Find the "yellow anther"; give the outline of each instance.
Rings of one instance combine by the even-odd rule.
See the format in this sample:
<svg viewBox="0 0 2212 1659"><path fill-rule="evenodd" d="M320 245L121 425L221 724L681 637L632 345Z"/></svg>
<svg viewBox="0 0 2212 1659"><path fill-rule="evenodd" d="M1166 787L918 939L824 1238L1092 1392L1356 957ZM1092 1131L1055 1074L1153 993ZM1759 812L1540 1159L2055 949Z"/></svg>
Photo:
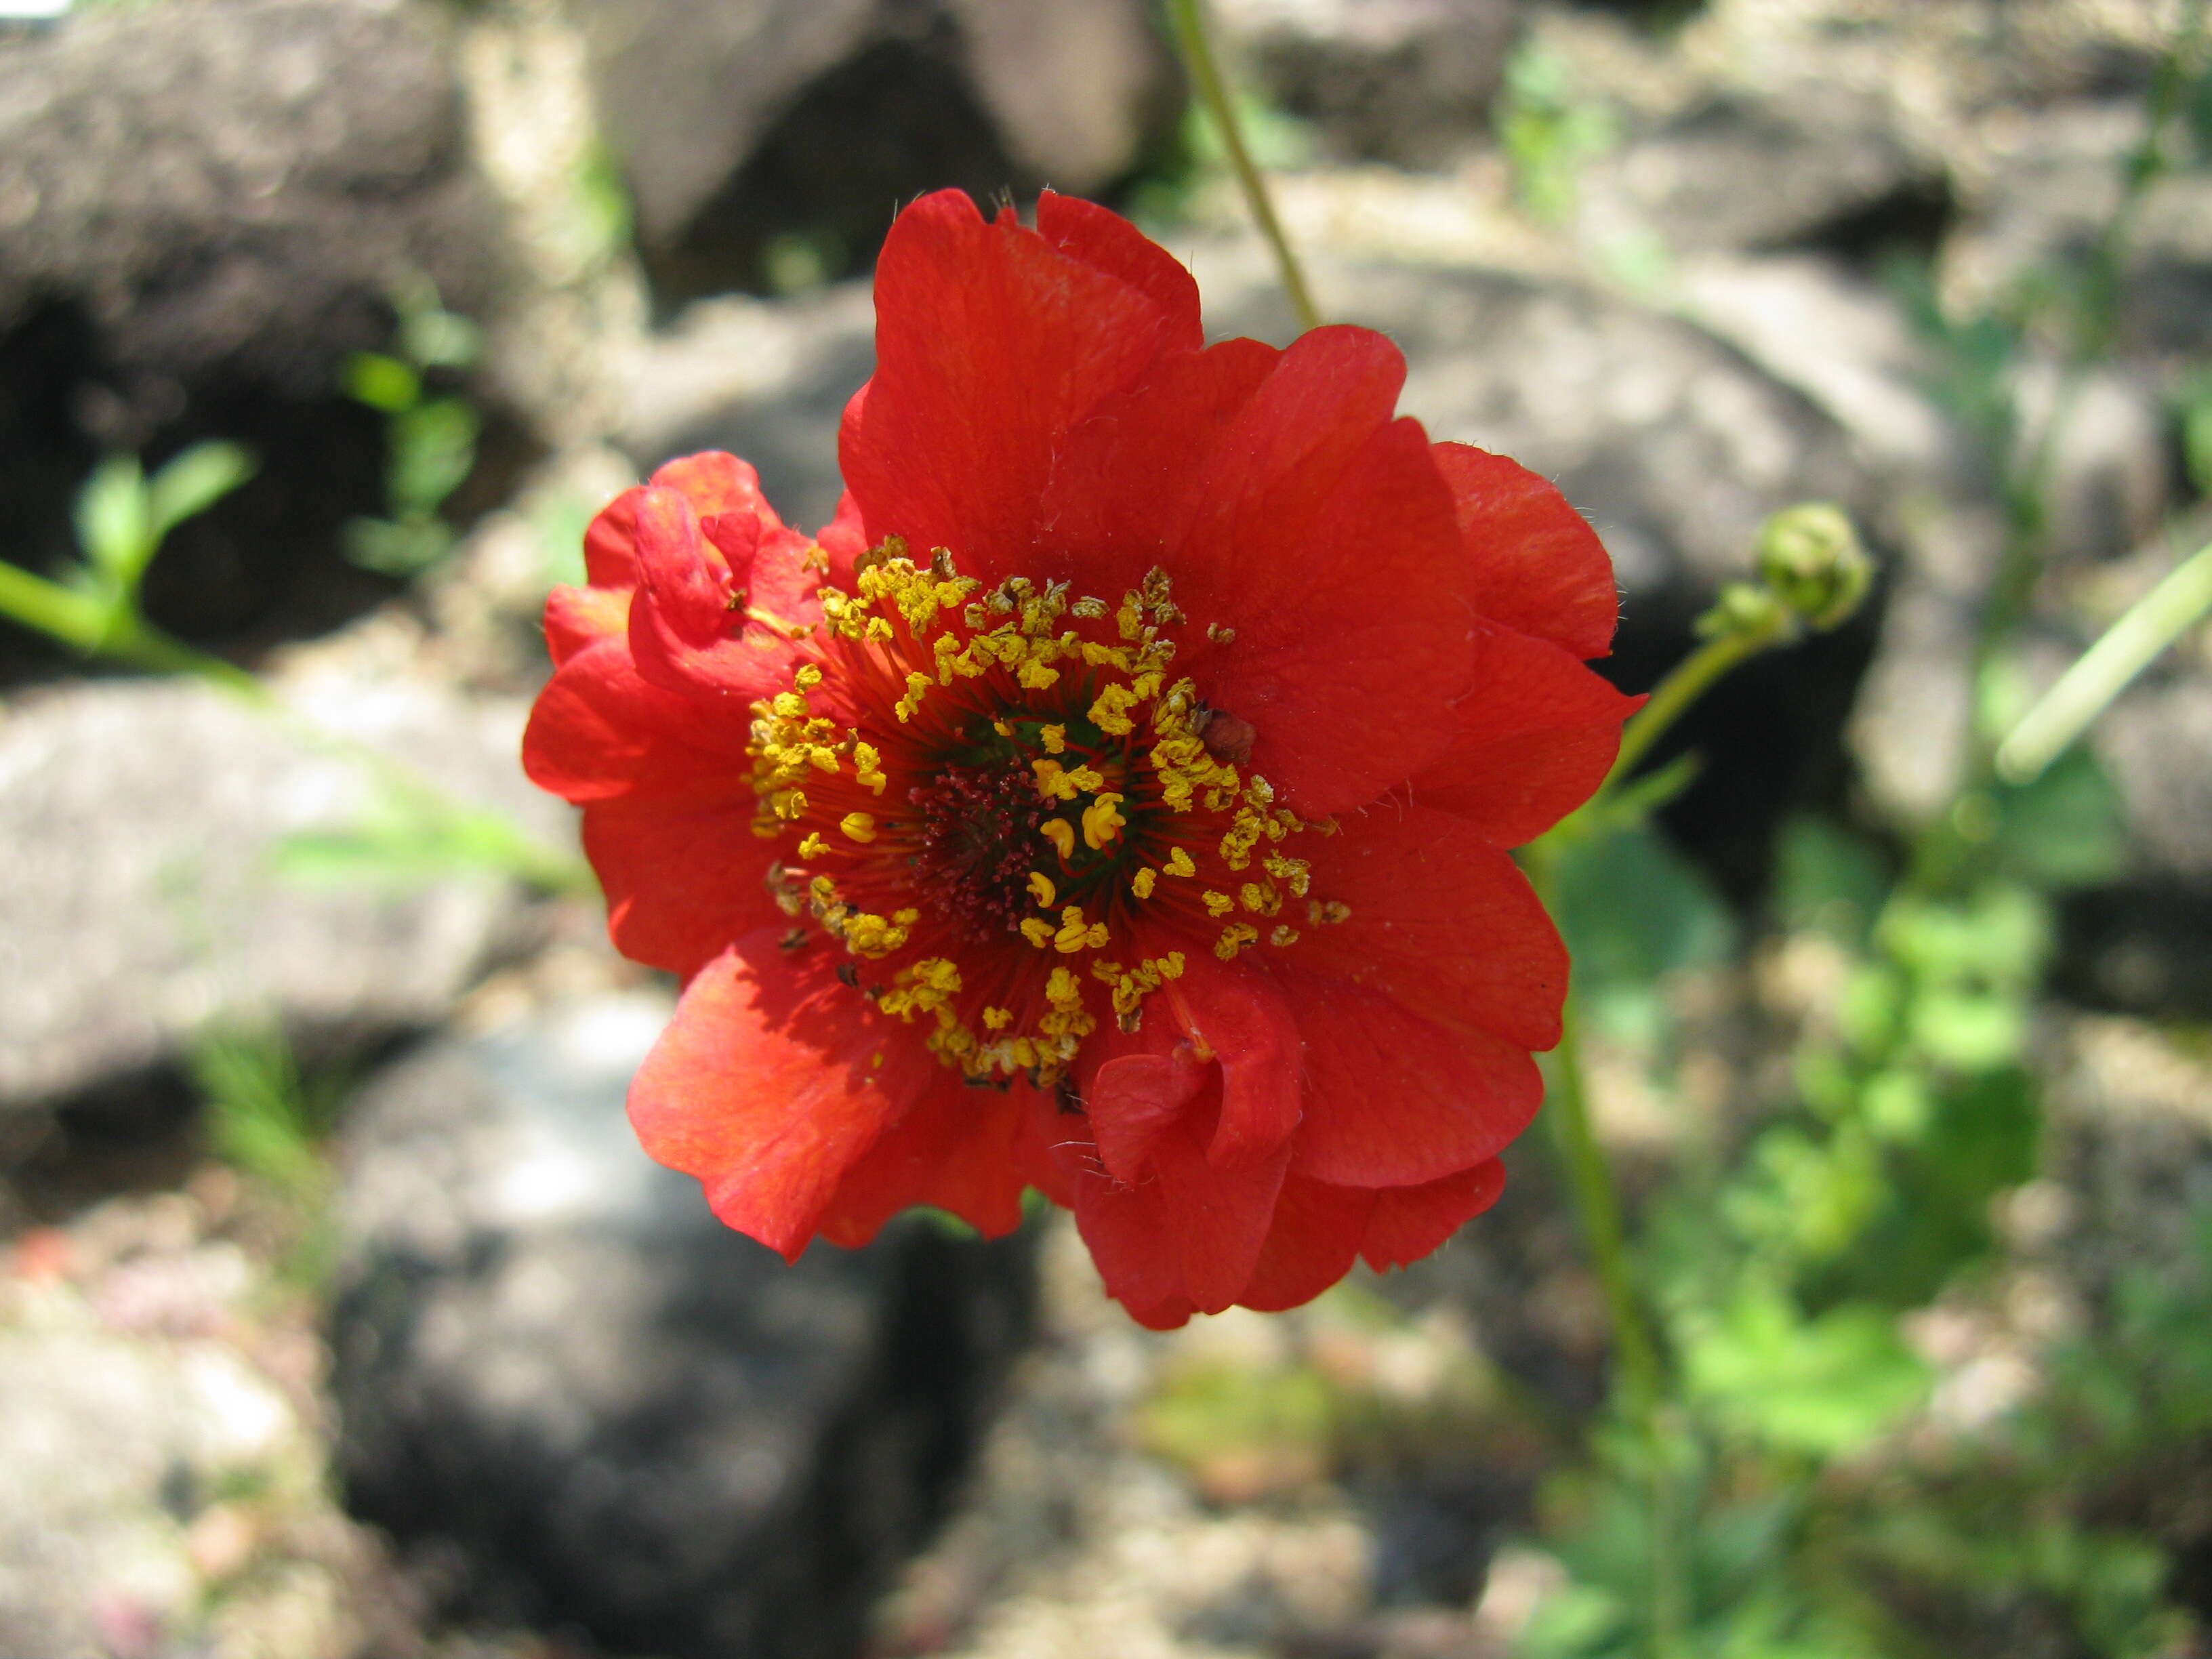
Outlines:
<svg viewBox="0 0 2212 1659"><path fill-rule="evenodd" d="M821 858L830 850L830 847L818 832L810 831L799 845L796 854L803 860L812 860Z"/></svg>
<svg viewBox="0 0 2212 1659"><path fill-rule="evenodd" d="M997 1006L988 1006L982 1011L981 1020L986 1029L994 1031L1004 1030L1011 1024L1013 1017L1010 1010Z"/></svg>
<svg viewBox="0 0 2212 1659"><path fill-rule="evenodd" d="M1053 937L1054 948L1065 954L1085 949L1103 946L1109 938L1108 927L1103 922L1085 924L1081 906L1071 905L1061 909L1061 927Z"/></svg>
<svg viewBox="0 0 2212 1659"><path fill-rule="evenodd" d="M1206 634L1210 641L1219 645L1226 645L1233 642L1237 635L1235 629L1216 623L1208 624Z"/></svg>
<svg viewBox="0 0 2212 1659"><path fill-rule="evenodd" d="M1019 924L1019 930L1033 946L1042 950L1053 941L1054 931L1050 924L1038 918L1024 918Z"/></svg>
<svg viewBox="0 0 2212 1659"><path fill-rule="evenodd" d="M1164 866L1165 873L1174 877L1188 878L1195 875L1195 866L1187 850L1181 845L1171 849Z"/></svg>
<svg viewBox="0 0 2212 1659"><path fill-rule="evenodd" d="M1132 890L1135 897L1140 900L1150 899L1158 880L1158 872L1150 867L1142 867L1137 871L1132 880Z"/></svg>
<svg viewBox="0 0 2212 1659"><path fill-rule="evenodd" d="M1108 608L1103 601L1095 597L1083 596L1074 600L1071 607L1073 615L1083 619L1097 619L1108 615Z"/></svg>
<svg viewBox="0 0 2212 1659"><path fill-rule="evenodd" d="M1340 924L1348 920L1352 913L1348 905L1338 901L1310 901L1307 907L1308 921L1314 925L1330 925Z"/></svg>
<svg viewBox="0 0 2212 1659"><path fill-rule="evenodd" d="M803 720L810 711L810 706L805 697L798 691L780 692L770 699L770 709L776 717L787 720Z"/></svg>
<svg viewBox="0 0 2212 1659"><path fill-rule="evenodd" d="M1239 922L1225 927L1216 943L1213 952L1219 958L1225 961L1233 959L1242 949L1257 941L1260 937L1259 930L1249 924Z"/></svg>
<svg viewBox="0 0 2212 1659"><path fill-rule="evenodd" d="M1118 805L1125 797L1115 792L1101 792L1082 814L1083 837L1086 845L1094 850L1104 850L1116 837L1127 821L1118 810Z"/></svg>
<svg viewBox="0 0 2212 1659"><path fill-rule="evenodd" d="M994 720L993 729L1000 738L1012 738L1014 734L1014 728L1004 720Z"/></svg>
<svg viewBox="0 0 2212 1659"><path fill-rule="evenodd" d="M1117 625L1121 638L1130 641L1139 638L1143 624L1141 597L1133 591L1127 593L1116 614Z"/></svg>
<svg viewBox="0 0 2212 1659"><path fill-rule="evenodd" d="M822 684L824 677L823 670L817 665L806 664L801 665L794 674L794 684L800 691L809 690Z"/></svg>
<svg viewBox="0 0 2212 1659"><path fill-rule="evenodd" d="M1164 957L1157 959L1157 964L1163 977L1170 980L1181 978L1184 971L1187 961L1182 951L1172 951Z"/></svg>
<svg viewBox="0 0 2212 1659"><path fill-rule="evenodd" d="M1070 860L1073 854L1075 835L1074 827L1062 818L1051 818L1044 821L1039 830L1054 847L1062 860Z"/></svg>
<svg viewBox="0 0 2212 1659"><path fill-rule="evenodd" d="M807 799L803 789L789 788L775 792L770 797L769 804L776 816L787 821L795 821L805 815L807 808Z"/></svg>
<svg viewBox="0 0 2212 1659"><path fill-rule="evenodd" d="M1103 732L1114 735L1126 735L1135 728L1128 711L1140 701L1139 693L1128 686L1115 683L1103 685L1088 711L1089 719Z"/></svg>
<svg viewBox="0 0 2212 1659"><path fill-rule="evenodd" d="M1299 937L1297 931L1286 925L1278 924L1267 936L1270 945L1279 947L1285 947L1295 943Z"/></svg>
<svg viewBox="0 0 2212 1659"><path fill-rule="evenodd" d="M1239 897L1243 908L1249 911L1272 915L1279 912L1281 906L1281 896L1272 882L1254 883L1247 882L1240 888Z"/></svg>
<svg viewBox="0 0 2212 1659"><path fill-rule="evenodd" d="M1210 915L1217 919L1226 915L1235 908L1235 900L1230 894L1211 889L1202 891L1201 897Z"/></svg>
<svg viewBox="0 0 2212 1659"><path fill-rule="evenodd" d="M1040 736L1048 754L1056 755L1065 751L1065 726L1061 725L1046 725L1041 728Z"/></svg>
<svg viewBox="0 0 2212 1659"><path fill-rule="evenodd" d="M839 828L847 837L857 842L868 843L877 839L876 820L871 814L862 811L854 811L846 815L840 820Z"/></svg>
<svg viewBox="0 0 2212 1659"><path fill-rule="evenodd" d="M1042 872L1030 872L1027 878L1027 890L1041 907L1048 908L1054 905L1056 898L1056 887L1053 881Z"/></svg>
<svg viewBox="0 0 2212 1659"><path fill-rule="evenodd" d="M901 723L910 721L931 682L930 677L917 672L910 672L906 675L907 694L895 704L895 712Z"/></svg>

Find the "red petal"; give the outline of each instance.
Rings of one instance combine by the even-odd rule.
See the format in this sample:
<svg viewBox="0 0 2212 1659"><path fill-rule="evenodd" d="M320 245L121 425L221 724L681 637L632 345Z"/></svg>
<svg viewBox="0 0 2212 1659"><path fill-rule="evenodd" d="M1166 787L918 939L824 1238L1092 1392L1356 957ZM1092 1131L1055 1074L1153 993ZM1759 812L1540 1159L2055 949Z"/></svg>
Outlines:
<svg viewBox="0 0 2212 1659"><path fill-rule="evenodd" d="M1352 1266L1379 1195L1371 1190L1330 1185L1292 1175L1285 1178L1267 1239L1252 1276L1239 1299L1240 1304L1264 1311L1278 1311L1301 1305L1341 1279Z"/></svg>
<svg viewBox="0 0 2212 1659"><path fill-rule="evenodd" d="M1094 1039L1109 1053L1086 1082L1084 1101L1106 1170L1124 1183L1137 1184L1146 1177L1150 1151L1170 1124L1202 1115L1212 1123L1206 1157L1218 1170L1235 1170L1267 1159L1280 1149L1298 1124L1301 1034L1279 990L1265 975L1208 957L1194 960L1182 979L1171 982L1152 1000L1140 1033L1132 1039Z"/></svg>
<svg viewBox="0 0 2212 1659"><path fill-rule="evenodd" d="M694 973L735 941L760 928L776 927L781 915L766 890L766 876L778 846L752 834L753 799L749 786L738 782L685 793L661 793L592 804L584 809L583 846L605 892L610 937L625 957L684 975Z"/></svg>
<svg viewBox="0 0 2212 1659"><path fill-rule="evenodd" d="M1127 1054L1100 1064L1086 1093L1091 1128L1103 1167L1117 1182L1133 1186L1143 1181L1150 1153L1158 1137L1183 1114L1214 1079L1215 1067L1198 1060L1189 1043L1182 1042L1168 1052Z"/></svg>
<svg viewBox="0 0 2212 1659"><path fill-rule="evenodd" d="M635 542L635 509L644 491L638 486L623 492L598 514L587 528L584 538L584 558L588 583L596 587L633 588L638 581Z"/></svg>
<svg viewBox="0 0 2212 1659"><path fill-rule="evenodd" d="M623 638L610 636L581 650L562 665L534 704L521 747L525 770L535 783L577 804L653 791L684 791L751 776L744 726L712 720L692 700L643 680Z"/></svg>
<svg viewBox="0 0 2212 1659"><path fill-rule="evenodd" d="M544 611L544 626L550 656L556 668L597 640L627 634L632 595L630 588L558 586L550 591Z"/></svg>
<svg viewBox="0 0 2212 1659"><path fill-rule="evenodd" d="M1216 1312L1235 1302L1259 1257L1289 1158L1290 1149L1235 1170L1222 1170L1208 1162L1204 1151L1215 1127L1203 1114L1187 1115L1158 1136L1150 1149L1147 1182L1125 1186L1090 1165L1088 1137L1063 1130L1062 1163L1073 1171L1077 1221L1109 1292L1132 1310L1172 1307L1180 1298L1201 1311Z"/></svg>
<svg viewBox="0 0 2212 1659"><path fill-rule="evenodd" d="M1107 402L1073 433L1054 469L1043 510L1046 535L1035 574L1036 580L1067 580L1082 592L1115 599L1169 556L1170 544L1200 507L1209 466L1231 424L1271 373L1281 353L1261 342L1237 339L1200 351L1163 357L1137 387Z"/></svg>
<svg viewBox="0 0 2212 1659"><path fill-rule="evenodd" d="M856 585L857 559L872 545L858 505L848 490L841 495L833 520L823 529L816 540L830 559L823 580L849 593Z"/></svg>
<svg viewBox="0 0 2212 1659"><path fill-rule="evenodd" d="M1618 614L1618 597L1611 563L1597 535L1551 483L1509 459L1458 443L1435 444L1435 460L1455 497L1457 525L1477 583L1477 604L1484 615L1521 632L1554 641L1580 659L1605 655L1610 648Z"/></svg>
<svg viewBox="0 0 2212 1659"><path fill-rule="evenodd" d="M1032 1111L1024 1087L1005 1092L969 1088L941 1066L939 1079L918 1102L846 1173L821 1224L822 1236L847 1249L869 1243L892 1216L914 1205L930 1205L960 1217L988 1237L1004 1236L1020 1225L1025 1177L1018 1147Z"/></svg>
<svg viewBox="0 0 2212 1659"><path fill-rule="evenodd" d="M1037 231L1056 249L1141 291L1156 303L1164 315L1163 349L1195 350L1202 343L1199 289L1188 270L1127 220L1090 202L1047 191L1041 193L1036 210Z"/></svg>
<svg viewBox="0 0 2212 1659"><path fill-rule="evenodd" d="M878 1015L870 1004L810 963L780 951L774 930L763 930L711 963L686 987L675 1018L635 1078L629 1094L629 1115L649 1157L701 1179L711 1208L722 1221L793 1260L805 1249L843 1177L936 1078L937 1064L907 1029Z"/></svg>
<svg viewBox="0 0 2212 1659"><path fill-rule="evenodd" d="M1409 795L1425 806L1454 813L1494 847L1515 847L1532 840L1589 798L1609 770L1619 747L1622 723L1643 700L1623 696L1559 645L1504 630L1485 629L1475 647L1475 680L1454 708L1457 740L1453 748L1414 778Z"/></svg>
<svg viewBox="0 0 2212 1659"><path fill-rule="evenodd" d="M1166 527L1176 599L1191 619L1176 667L1196 679L1201 695L1259 728L1252 763L1306 811L1326 813L1364 804L1441 752L1449 741L1448 702L1463 688L1474 611L1450 500L1417 422L1389 419L1404 374L1403 357L1385 337L1364 329L1334 327L1310 331L1273 361L1270 374L1227 423L1179 521ZM1217 647L1204 636L1213 623L1235 629L1235 642Z"/></svg>
<svg viewBox="0 0 2212 1659"><path fill-rule="evenodd" d="M1451 1237L1467 1220L1492 1206L1504 1190L1505 1176L1502 1163L1493 1158L1449 1176L1418 1186L1389 1188L1378 1193L1359 1249L1370 1267L1382 1272L1428 1255Z"/></svg>
<svg viewBox="0 0 2212 1659"><path fill-rule="evenodd" d="M1270 981L1257 974L1200 957L1180 981L1172 981L1162 1000L1173 1008L1196 1045L1218 1055L1222 1076L1219 1118L1206 1150L1208 1162L1223 1171L1244 1168L1273 1156L1289 1139L1300 1119L1302 1034L1282 994Z"/></svg>
<svg viewBox="0 0 2212 1659"><path fill-rule="evenodd" d="M758 520L765 530L781 529L783 522L768 504L761 490L756 469L738 458L724 452L704 452L667 462L653 473L650 484L684 495L696 518L740 512Z"/></svg>
<svg viewBox="0 0 2212 1659"><path fill-rule="evenodd" d="M1441 1178L1495 1155L1528 1125L1542 1098L1541 1078L1527 1051L1472 1030L1449 1030L1426 1021L1376 992L1328 981L1299 969L1277 969L1306 1039L1305 1111L1295 1144L1295 1167L1300 1175L1337 1184L1375 1188L1417 1184Z"/></svg>
<svg viewBox="0 0 2212 1659"><path fill-rule="evenodd" d="M1146 291L1054 248L1043 236L1010 222L986 225L963 192L946 190L920 199L895 222L877 265L878 370L864 397L848 406L840 446L844 476L873 534L900 533L921 554L939 544L953 549L963 571L989 583L1028 566L1037 543L1038 507L1054 457L1070 429L1105 398L1131 384L1148 362L1182 337L1186 327Z"/></svg>
<svg viewBox="0 0 2212 1659"><path fill-rule="evenodd" d="M1450 813L1385 800L1342 821L1340 834L1298 848L1312 863L1312 897L1348 903L1351 919L1340 925L1307 927L1296 951L1298 966L1361 983L1436 1021L1486 1030L1525 1049L1547 1049L1557 1042L1568 966L1565 949L1540 902L1510 856L1486 843L1475 826Z"/></svg>

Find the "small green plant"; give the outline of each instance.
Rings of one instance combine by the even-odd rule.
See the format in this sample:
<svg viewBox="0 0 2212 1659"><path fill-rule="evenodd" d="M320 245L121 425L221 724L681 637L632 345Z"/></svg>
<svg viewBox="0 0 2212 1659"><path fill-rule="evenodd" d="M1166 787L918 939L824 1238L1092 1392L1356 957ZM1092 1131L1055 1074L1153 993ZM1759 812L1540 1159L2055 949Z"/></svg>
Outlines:
<svg viewBox="0 0 2212 1659"><path fill-rule="evenodd" d="M1519 48L1506 64L1504 90L1497 107L1496 129L1510 168L1515 198L1529 216L1545 223L1562 223L1573 215L1582 170L1618 143L1618 125L1608 109L1576 95L1568 64L1533 40Z"/></svg>
<svg viewBox="0 0 2212 1659"><path fill-rule="evenodd" d="M475 362L482 348L479 332L470 320L444 309L427 278L397 289L392 300L398 323L391 353L356 352L344 365L343 382L348 396L387 417L386 517L355 519L345 527L347 556L367 569L403 579L419 574L447 554L456 536L439 511L473 470L482 418L466 398L432 389L439 372L462 370Z"/></svg>
<svg viewBox="0 0 2212 1659"><path fill-rule="evenodd" d="M189 669L222 678L240 678L234 669L188 647L154 627L143 616L139 599L145 573L167 538L180 524L206 511L253 476L255 463L250 453L236 444L209 441L183 450L149 478L137 456L112 456L97 467L79 492L74 515L80 559L52 580L0 561L0 614L90 655L103 655L154 669Z"/></svg>
<svg viewBox="0 0 2212 1659"><path fill-rule="evenodd" d="M288 1277L312 1285L326 1277L334 1247L329 1209L335 1181L326 1149L345 1079L334 1073L303 1074L291 1045L272 1021L220 1019L201 1031L190 1056L190 1072L203 1101L209 1146L214 1155L258 1185L279 1209L290 1242L283 1268Z"/></svg>

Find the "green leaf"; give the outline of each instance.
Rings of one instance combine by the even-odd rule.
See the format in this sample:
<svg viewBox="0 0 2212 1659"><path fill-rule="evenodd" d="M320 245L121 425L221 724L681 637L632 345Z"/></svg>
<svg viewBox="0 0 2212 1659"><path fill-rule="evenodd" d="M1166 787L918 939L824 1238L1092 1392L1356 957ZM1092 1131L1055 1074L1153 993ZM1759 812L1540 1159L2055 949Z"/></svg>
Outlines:
<svg viewBox="0 0 2212 1659"><path fill-rule="evenodd" d="M356 352L346 360L342 373L342 384L346 393L356 401L389 415L398 415L414 407L421 399L421 380L415 368L401 360L381 353Z"/></svg>
<svg viewBox="0 0 2212 1659"><path fill-rule="evenodd" d="M258 465L252 452L237 444L211 441L193 445L173 457L154 476L150 484L151 533L156 547L178 525L204 512L252 478Z"/></svg>
<svg viewBox="0 0 2212 1659"><path fill-rule="evenodd" d="M2119 797L2088 747L2077 744L2066 750L2030 783L1998 788L1996 798L1999 817L1995 848L2004 866L2021 878L2050 889L2064 890L2109 883L2124 873L2127 861L2127 842Z"/></svg>
<svg viewBox="0 0 2212 1659"><path fill-rule="evenodd" d="M451 527L434 517L414 516L398 520L355 519L344 526L344 544L348 559L362 568L402 580L414 577L444 556L457 539Z"/></svg>
<svg viewBox="0 0 2212 1659"><path fill-rule="evenodd" d="M1735 925L1726 906L1700 872L1653 830L1636 829L1567 847L1560 854L1557 878L1558 921L1575 959L1577 975L1588 983L1648 983L1668 971L1725 960L1734 945Z"/></svg>
<svg viewBox="0 0 2212 1659"><path fill-rule="evenodd" d="M434 513L468 476L474 464L480 418L471 406L459 398L442 398L397 413L392 420L387 487L391 501L401 514Z"/></svg>
<svg viewBox="0 0 2212 1659"><path fill-rule="evenodd" d="M1866 1304L1844 1304L1808 1321L1778 1287L1747 1286L1717 1317L1686 1318L1679 1334L1686 1386L1726 1426L1767 1447L1827 1458L1862 1447L1891 1429L1923 1399L1929 1380L1925 1367L1900 1340L1890 1314Z"/></svg>
<svg viewBox="0 0 2212 1659"><path fill-rule="evenodd" d="M406 357L421 368L465 368L476 361L482 349L482 334L476 324L467 318L435 306L402 312L398 343Z"/></svg>
<svg viewBox="0 0 2212 1659"><path fill-rule="evenodd" d="M1779 921L1790 930L1823 933L1849 946L1863 947L1891 885L1886 863L1872 846L1826 819L1800 815L1785 823L1778 842L1774 905Z"/></svg>
<svg viewBox="0 0 2212 1659"><path fill-rule="evenodd" d="M78 543L88 565L110 592L126 596L135 593L137 581L157 545L151 499L139 461L135 455L116 455L101 462L79 491L74 508Z"/></svg>

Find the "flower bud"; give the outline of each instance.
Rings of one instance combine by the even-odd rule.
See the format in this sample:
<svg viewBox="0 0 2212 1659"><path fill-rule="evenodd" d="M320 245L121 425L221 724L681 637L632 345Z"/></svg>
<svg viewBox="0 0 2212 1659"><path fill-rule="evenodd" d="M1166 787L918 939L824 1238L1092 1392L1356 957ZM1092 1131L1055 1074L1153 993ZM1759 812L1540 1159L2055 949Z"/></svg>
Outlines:
<svg viewBox="0 0 2212 1659"><path fill-rule="evenodd" d="M1747 636L1769 643L1788 637L1793 627L1790 608L1769 588L1739 580L1727 584L1717 596L1714 605L1694 622L1694 630L1700 638L1717 639L1731 636Z"/></svg>
<svg viewBox="0 0 2212 1659"><path fill-rule="evenodd" d="M1833 503L1809 502L1784 509L1768 519L1759 532L1757 547L1758 567L1763 581L1788 607L1815 630L1826 631L1839 625L1857 610L1871 586L1872 567L1848 515Z"/></svg>

